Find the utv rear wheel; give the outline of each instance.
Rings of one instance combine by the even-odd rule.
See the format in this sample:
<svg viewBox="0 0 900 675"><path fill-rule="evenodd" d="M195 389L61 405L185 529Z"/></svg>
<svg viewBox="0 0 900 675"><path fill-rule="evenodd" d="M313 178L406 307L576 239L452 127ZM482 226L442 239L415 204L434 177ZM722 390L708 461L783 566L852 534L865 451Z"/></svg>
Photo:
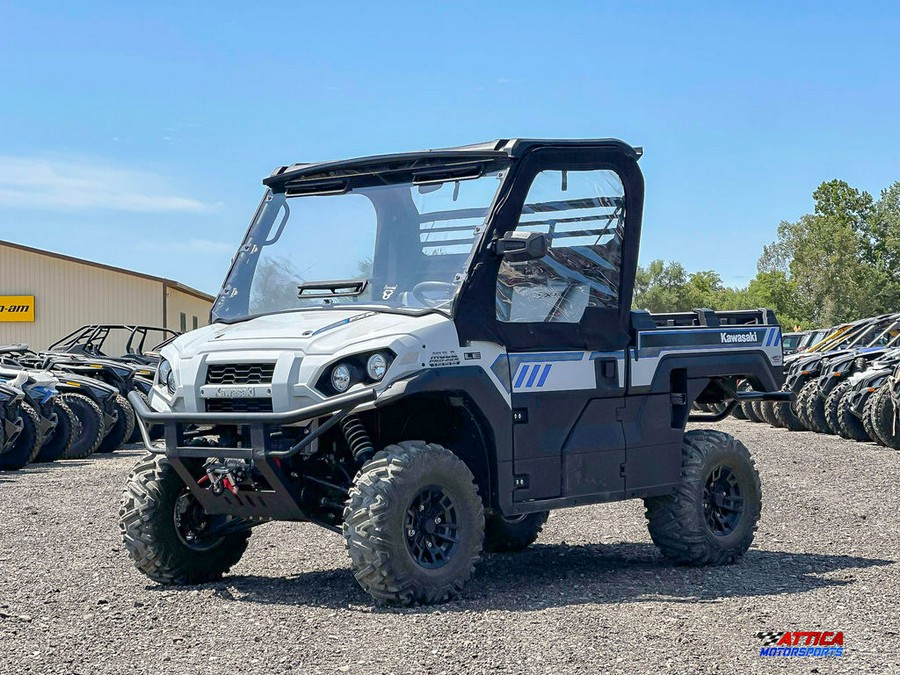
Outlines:
<svg viewBox="0 0 900 675"><path fill-rule="evenodd" d="M512 552L524 550L536 540L549 516L549 512L545 511L508 518L496 513L485 518L485 529L484 550L488 552Z"/></svg>
<svg viewBox="0 0 900 675"><path fill-rule="evenodd" d="M746 420L747 418L746 414L745 414L742 406L739 402L733 409L731 414L735 418L741 420Z"/></svg>
<svg viewBox="0 0 900 675"><path fill-rule="evenodd" d="M224 528L231 520L230 516L208 514L194 497L168 460L159 455L147 455L135 465L127 481L119 513L119 526L125 547L138 570L154 581L163 584L189 585L217 580L240 560L247 547L250 530L239 530L217 535L214 531Z"/></svg>
<svg viewBox="0 0 900 675"><path fill-rule="evenodd" d="M857 415L853 413L850 406L855 392L852 388L848 388L845 392L839 403L838 410L838 419L840 431L840 435L845 438L860 441L869 441L870 437L866 430L862 420Z"/></svg>
<svg viewBox="0 0 900 675"><path fill-rule="evenodd" d="M809 399L816 394L818 382L814 381L808 381L801 389L798 394L794 409L801 422L808 431L816 431L816 428L809 416Z"/></svg>
<svg viewBox="0 0 900 675"><path fill-rule="evenodd" d="M73 441L79 429L79 423L78 419L69 407L58 397L53 402L53 410L57 418L56 426L43 442L35 461L41 463L55 461L63 457Z"/></svg>
<svg viewBox="0 0 900 675"><path fill-rule="evenodd" d="M883 446L887 446L887 442L880 437L878 430L874 422L874 416L875 404L884 389L888 385L883 385L868 396L864 405L862 420L865 430L873 442Z"/></svg>
<svg viewBox="0 0 900 675"><path fill-rule="evenodd" d="M814 381L810 383L812 386L812 391L807 397L805 402L806 408L805 416L809 421L813 430L819 433L830 434L834 433L830 428L827 422L825 411L825 398L820 395L819 391L818 382Z"/></svg>
<svg viewBox="0 0 900 675"><path fill-rule="evenodd" d="M763 420L773 427L777 428L780 426L774 412L774 403L771 401L762 401L760 404L760 410Z"/></svg>
<svg viewBox="0 0 900 675"><path fill-rule="evenodd" d="M122 447L126 441L127 442L134 430L135 422L135 414L133 409L127 399L119 393L115 397L114 405L117 415L116 421L95 451L97 453L110 453Z"/></svg>
<svg viewBox="0 0 900 675"><path fill-rule="evenodd" d="M87 457L99 446L103 439L103 415L101 410L95 402L85 395L73 393L64 393L59 397L78 419L79 424L71 444L64 454L65 459L81 459Z"/></svg>
<svg viewBox="0 0 900 675"><path fill-rule="evenodd" d="M873 405L872 417L874 430L884 442L885 446L896 450L900 449L900 422L897 418L897 410L892 395L890 384L880 389L877 393L878 397Z"/></svg>
<svg viewBox="0 0 900 675"><path fill-rule="evenodd" d="M32 406L26 403L21 403L19 410L19 416L23 424L22 430L12 447L6 452L0 455L0 470L18 470L24 467L32 461L39 451L41 441L39 432L40 418Z"/></svg>
<svg viewBox="0 0 900 675"><path fill-rule="evenodd" d="M356 581L379 603L401 605L441 603L458 595L471 576L481 553L484 539L484 517L483 506L471 472L462 460L444 447L419 441L406 441L387 447L361 468L350 491L344 512L343 532Z"/></svg>
<svg viewBox="0 0 900 675"><path fill-rule="evenodd" d="M775 416L778 421L778 426L786 429L790 431L805 431L806 428L801 420L795 412L796 400L789 402L774 402L773 407Z"/></svg>
<svg viewBox="0 0 900 675"><path fill-rule="evenodd" d="M853 383L849 381L843 381L832 389L825 401L825 419L828 426L834 434L840 434L840 405L845 393L849 390Z"/></svg>
<svg viewBox="0 0 900 675"><path fill-rule="evenodd" d="M745 553L751 545L761 512L761 486L753 460L743 444L728 434L711 430L698 430L685 433L682 454L682 482L672 495L645 499L646 513L650 535L665 557L682 564L699 565L719 565L733 563Z"/></svg>
<svg viewBox="0 0 900 675"><path fill-rule="evenodd" d="M741 407L744 414L747 419L752 422L761 422L762 420L757 414L754 408L752 401L745 401L741 403Z"/></svg>

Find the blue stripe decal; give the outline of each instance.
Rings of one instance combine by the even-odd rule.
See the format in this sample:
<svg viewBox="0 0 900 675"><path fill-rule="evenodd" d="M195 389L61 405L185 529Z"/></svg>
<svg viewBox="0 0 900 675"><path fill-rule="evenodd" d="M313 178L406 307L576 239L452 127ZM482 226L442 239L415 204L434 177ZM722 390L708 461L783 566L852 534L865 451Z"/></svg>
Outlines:
<svg viewBox="0 0 900 675"><path fill-rule="evenodd" d="M553 364L546 364L543 368L542 374L541 374L540 378L537 383L537 387L540 388L544 385Z"/></svg>
<svg viewBox="0 0 900 675"><path fill-rule="evenodd" d="M518 388L521 387L529 370L530 366L525 365L520 368L519 374L514 385L514 388Z"/></svg>
<svg viewBox="0 0 900 675"><path fill-rule="evenodd" d="M526 387L531 387L536 380L539 372L541 368L540 364L537 364L532 367L530 376L526 385Z"/></svg>
<svg viewBox="0 0 900 675"><path fill-rule="evenodd" d="M765 341L764 346L768 347L771 343L774 336L774 332L771 330L767 330L766 333L766 337Z"/></svg>
<svg viewBox="0 0 900 675"><path fill-rule="evenodd" d="M781 337L782 335L780 330L776 328L776 338L774 342L774 346L779 346L781 342Z"/></svg>

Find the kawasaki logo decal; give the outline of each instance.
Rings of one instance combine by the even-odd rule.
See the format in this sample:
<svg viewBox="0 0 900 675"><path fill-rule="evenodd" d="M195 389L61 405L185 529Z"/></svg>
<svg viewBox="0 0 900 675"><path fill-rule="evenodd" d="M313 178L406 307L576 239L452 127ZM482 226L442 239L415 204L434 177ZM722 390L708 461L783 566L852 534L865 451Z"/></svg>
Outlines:
<svg viewBox="0 0 900 675"><path fill-rule="evenodd" d="M721 333L721 343L740 343L755 342L759 341L758 333L754 331L755 332L739 333Z"/></svg>

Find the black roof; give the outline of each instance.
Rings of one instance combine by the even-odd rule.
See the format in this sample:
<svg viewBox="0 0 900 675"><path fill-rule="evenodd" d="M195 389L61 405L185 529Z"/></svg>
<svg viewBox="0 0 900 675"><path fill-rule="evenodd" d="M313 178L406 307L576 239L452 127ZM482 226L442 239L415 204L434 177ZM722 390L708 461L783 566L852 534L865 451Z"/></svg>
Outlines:
<svg viewBox="0 0 900 675"><path fill-rule="evenodd" d="M537 147L593 147L614 149L638 160L642 154L642 148L632 146L618 139L498 139L498 140L463 146L402 153L369 156L342 160L311 163L300 163L278 167L262 182L269 186L279 186L291 180L330 177L349 169L385 167L408 164L415 162L436 160L440 162L455 161L464 162L511 158L516 158Z"/></svg>

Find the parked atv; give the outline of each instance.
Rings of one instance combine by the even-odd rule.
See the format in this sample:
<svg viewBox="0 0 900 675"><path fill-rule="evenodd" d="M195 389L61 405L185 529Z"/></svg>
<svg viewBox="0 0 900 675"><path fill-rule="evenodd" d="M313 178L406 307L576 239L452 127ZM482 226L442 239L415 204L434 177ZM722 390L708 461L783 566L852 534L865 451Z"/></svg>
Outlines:
<svg viewBox="0 0 900 675"><path fill-rule="evenodd" d="M52 371L38 370L28 365L43 365L44 361L22 344L0 348L0 367L15 372L22 371L26 373L41 372L56 378L55 389L60 393L53 401L60 408L57 412L57 423L62 423L62 428L51 433L44 441L46 451L42 445L43 457L48 461L51 456L68 459L81 459L93 453L100 445L118 422L117 389L97 379L80 375L58 368Z"/></svg>
<svg viewBox="0 0 900 675"><path fill-rule="evenodd" d="M8 470L20 468L18 461L11 461L7 465L6 455L16 449L16 445L24 426L20 408L24 395L21 390L7 384L0 384L0 470Z"/></svg>
<svg viewBox="0 0 900 675"><path fill-rule="evenodd" d="M50 374L27 370L20 370L0 367L0 381L22 391L23 397L20 409L24 426L17 442L17 448L6 455L4 462L7 468L21 468L27 464L36 461L43 444L55 431L58 421L59 406L57 402L58 392L55 388L56 380ZM20 466L13 467L13 463Z"/></svg>
<svg viewBox="0 0 900 675"><path fill-rule="evenodd" d="M877 353L897 339L896 331L900 323L896 314L880 316L862 320L838 330L835 335L822 342L819 347L786 360L787 367L785 389L795 394L795 399L790 403L779 403L772 406L777 425L792 431L810 430L822 433L835 433L828 424L825 411L826 399L839 379L855 371L855 358L870 351ZM832 368L832 362L848 364L849 372ZM849 356L849 361L841 358Z"/></svg>
<svg viewBox="0 0 900 675"><path fill-rule="evenodd" d="M92 388L90 396L98 406L105 417L102 427L103 435L98 445L91 442L84 445L77 443L76 455L85 456L91 452L107 453L116 450L131 439L134 431L134 412L126 397L128 393L136 389L146 388L146 378L141 382L136 382L138 372L149 372L145 367L98 357L57 352L32 352L26 348L15 352L6 347L7 359L12 359L21 366L35 369L48 370L57 374L63 379L72 380L71 374L89 378L113 390L112 401L102 389ZM84 408L90 407L86 401L80 399L73 406L83 410L88 417L94 416ZM93 427L86 432L93 438ZM80 389L76 393L83 396L84 391ZM88 447L95 448L89 451Z"/></svg>

